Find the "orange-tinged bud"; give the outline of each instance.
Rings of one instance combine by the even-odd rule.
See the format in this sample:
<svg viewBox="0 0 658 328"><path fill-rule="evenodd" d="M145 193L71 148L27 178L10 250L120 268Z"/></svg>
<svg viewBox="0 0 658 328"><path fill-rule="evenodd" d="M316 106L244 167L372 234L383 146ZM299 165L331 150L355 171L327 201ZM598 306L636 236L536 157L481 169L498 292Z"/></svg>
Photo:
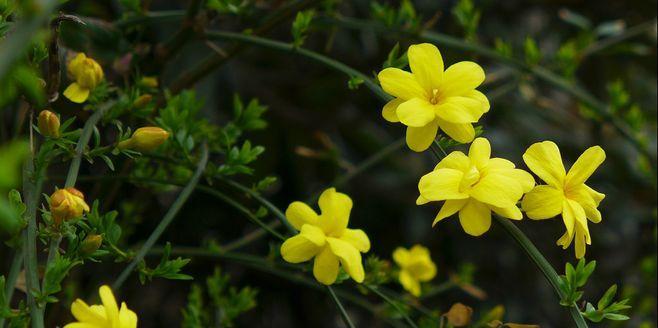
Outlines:
<svg viewBox="0 0 658 328"><path fill-rule="evenodd" d="M44 110L39 113L38 119L38 126L40 131L42 135L53 138L58 138L60 135L59 131L60 125L60 120L56 114L48 110Z"/></svg>
<svg viewBox="0 0 658 328"><path fill-rule="evenodd" d="M86 237L82 242L80 246L80 254L84 256L88 256L94 253L95 251L99 249L102 244L103 239L101 235L95 234L91 234L86 236Z"/></svg>
<svg viewBox="0 0 658 328"><path fill-rule="evenodd" d="M69 186L68 188L60 189L56 190L50 197L50 208L53 219L56 225L58 225L65 221L82 216L84 212L89 212L90 208L84 199L84 195L78 190Z"/></svg>
<svg viewBox="0 0 658 328"><path fill-rule="evenodd" d="M132 137L119 143L118 148L121 149L129 149L139 151L152 151L164 143L169 136L169 133L164 129L157 127L143 127L138 129L133 133Z"/></svg>
<svg viewBox="0 0 658 328"><path fill-rule="evenodd" d="M464 327L470 324L472 315L473 313L473 309L461 303L454 303L448 312L444 314L450 324L455 327Z"/></svg>
<svg viewBox="0 0 658 328"><path fill-rule="evenodd" d="M144 94L137 98L133 103L133 107L136 108L142 108L149 104L151 101L153 97L151 94Z"/></svg>

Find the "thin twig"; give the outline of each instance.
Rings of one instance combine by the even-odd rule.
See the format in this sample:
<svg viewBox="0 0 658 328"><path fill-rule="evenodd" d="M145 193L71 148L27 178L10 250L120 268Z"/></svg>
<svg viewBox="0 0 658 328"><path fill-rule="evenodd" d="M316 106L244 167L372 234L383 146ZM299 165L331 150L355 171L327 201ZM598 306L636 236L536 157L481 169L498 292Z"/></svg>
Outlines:
<svg viewBox="0 0 658 328"><path fill-rule="evenodd" d="M326 286L327 291L328 291L337 307L346 326L350 328L355 328L355 327L352 321L338 297L331 286Z"/></svg>
<svg viewBox="0 0 658 328"><path fill-rule="evenodd" d="M154 246L157 241L178 213L196 187L206 167L208 160L208 146L204 143L202 147L201 156L194 174L188 183L182 191L158 225L153 231L142 247L133 259L131 263L124 269L112 286L114 290L118 290L135 268L143 259L148 252L150 248Z"/></svg>

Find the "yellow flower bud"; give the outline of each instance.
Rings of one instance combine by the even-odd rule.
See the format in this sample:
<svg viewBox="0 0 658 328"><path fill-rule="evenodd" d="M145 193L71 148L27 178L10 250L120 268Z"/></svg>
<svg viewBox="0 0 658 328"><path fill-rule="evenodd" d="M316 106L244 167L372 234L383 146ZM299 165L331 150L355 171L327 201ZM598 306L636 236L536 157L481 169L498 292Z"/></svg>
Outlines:
<svg viewBox="0 0 658 328"><path fill-rule="evenodd" d="M153 88L157 88L158 86L158 81L156 77L149 77L145 76L140 80L140 84L147 87Z"/></svg>
<svg viewBox="0 0 658 328"><path fill-rule="evenodd" d="M164 129L157 127L143 127L138 129L133 133L132 137L119 143L118 148L121 149L129 149L139 151L152 151L164 143L169 136L169 133Z"/></svg>
<svg viewBox="0 0 658 328"><path fill-rule="evenodd" d="M149 104L151 101L153 97L151 94L144 94L137 98L133 103L133 107L136 108L142 108Z"/></svg>
<svg viewBox="0 0 658 328"><path fill-rule="evenodd" d="M56 190L50 197L50 208L53 220L57 226L64 221L83 216L83 212L89 212L90 208L84 199L84 195L78 190L69 186L68 188L60 189Z"/></svg>
<svg viewBox="0 0 658 328"><path fill-rule="evenodd" d="M38 126L41 134L48 137L57 138L60 136L59 130L60 126L60 120L56 114L48 110L44 110L39 113L38 119Z"/></svg>
<svg viewBox="0 0 658 328"><path fill-rule="evenodd" d="M88 57L83 53L78 53L73 59L69 61L67 69L70 78L75 81L64 90L64 95L73 102L80 103L84 102L88 97L91 91L103 80L104 74L100 65L94 60Z"/></svg>
<svg viewBox="0 0 658 328"><path fill-rule="evenodd" d="M102 244L103 239L101 235L93 234L91 234L86 236L86 237L82 242L80 246L80 254L84 256L88 256L92 254L97 250L99 249Z"/></svg>

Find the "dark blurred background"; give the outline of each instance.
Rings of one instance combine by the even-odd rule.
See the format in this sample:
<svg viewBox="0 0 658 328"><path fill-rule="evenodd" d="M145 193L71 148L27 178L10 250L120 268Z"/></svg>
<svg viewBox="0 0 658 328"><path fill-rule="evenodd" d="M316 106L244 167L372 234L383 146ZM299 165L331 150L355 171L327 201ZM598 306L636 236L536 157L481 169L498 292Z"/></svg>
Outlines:
<svg viewBox="0 0 658 328"><path fill-rule="evenodd" d="M463 60L475 60L484 67L489 79L481 89L491 98L492 109L480 122L496 156L507 158L524 167L520 156L531 143L543 140L555 140L569 165L591 145L602 145L608 158L587 184L607 195L601 206L603 222L589 225L594 243L587 248L587 259L599 263L585 290L584 298L594 303L612 283L618 283L622 296L632 298L631 320L615 325L608 322L591 326L656 327L656 180L633 147L608 124L593 119L572 97L525 74L471 52L455 50L438 44L447 65ZM257 98L270 109L266 113L267 129L248 135L252 142L267 148L255 165L257 177L275 175L279 180L265 195L282 209L292 201L309 198L376 152L404 136L403 126L386 122L379 113L383 104L364 86L351 91L344 75L292 54L248 46L193 86L204 102L203 115L219 125L230 117L234 92L245 98ZM473 284L487 293L483 300L457 288L423 301L432 310L446 311L456 301L474 307L476 315L498 304L506 308L506 321L539 324L543 327L571 327L570 317L536 267L501 228L494 224L490 232L477 239L465 234L454 217L430 228L440 205L415 206L418 179L435 165L430 152L419 154L403 148L339 189L351 196L355 204L349 225L366 230L372 241L371 253L388 260L396 247L423 244L430 249L439 272L433 283L438 284L466 267L473 266ZM516 57L523 58L525 38L534 38L543 57L540 64L559 72L556 54L565 42L584 42L600 24L627 28L654 21L646 32L582 58L573 76L589 91L605 102L611 101L611 85L619 80L643 115L638 131L655 157L656 147L656 1L572 1L474 1L481 14L476 41L488 47L508 43ZM237 286L251 285L259 290L257 307L237 320L237 326L268 327L331 327L343 325L328 295L229 261L195 258L184 271L201 281L219 264ZM206 195L196 192L161 239L182 246L199 246L202 240L215 239L223 244L255 229L240 213ZM312 28L304 46L339 60L369 75L380 70L391 48L399 41L402 49L417 41L399 36L319 25ZM156 280L143 287L133 278L117 294L139 314L141 327L174 327L180 321L190 282ZM144 190L124 183L120 199L141 196L144 202L137 211L130 204L114 203L122 222L139 222L126 235L125 246L144 240L173 200L171 193L144 195ZM560 219L533 221L525 219L518 224L560 274L566 262L576 263L572 248L564 250L554 244L564 231ZM139 34L129 34L120 42L85 44L89 51L100 59L107 72L113 60L139 46L165 39L179 28L178 22L153 25ZM457 1L414 1L417 15L432 23L431 30L457 37L465 35L452 12ZM202 41L191 41L163 68L163 86L175 83L184 71L215 51ZM255 26L282 1L260 1L249 16L221 15L210 22L212 28L239 31ZM89 294L122 270L123 264L104 263L73 271L72 279ZM62 11L109 21L119 18L119 4L112 2L68 1ZM344 16L368 19L373 15L368 1L342 1L335 7ZM346 302L357 326L365 328L387 325ZM290 42L290 18L271 29L265 37ZM103 199L111 188L105 183L83 185L91 199ZM153 1L150 11L184 9L184 1ZM265 256L272 245L265 239L240 251ZM69 316L67 308L56 306L49 316L50 322L64 322ZM77 109L62 100L55 104L61 113L72 113ZM590 28L576 26L579 18L586 18ZM86 173L97 174L93 167L82 169ZM218 42L217 47L228 47L228 43ZM604 35L589 42L596 45ZM256 209L253 200L244 199Z"/></svg>

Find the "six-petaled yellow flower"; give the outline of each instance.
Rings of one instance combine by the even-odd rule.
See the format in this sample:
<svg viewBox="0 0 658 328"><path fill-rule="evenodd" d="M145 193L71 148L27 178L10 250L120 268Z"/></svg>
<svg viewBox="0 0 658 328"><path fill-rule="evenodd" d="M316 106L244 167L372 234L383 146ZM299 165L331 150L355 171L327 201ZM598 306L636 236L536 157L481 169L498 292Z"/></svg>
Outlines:
<svg viewBox="0 0 658 328"><path fill-rule="evenodd" d="M71 304L71 312L77 321L64 326L64 328L137 328L138 316L128 308L125 302L121 302L121 307L119 308L111 289L107 286L103 286L99 288L99 293L102 305L87 305L83 300L78 299Z"/></svg>
<svg viewBox="0 0 658 328"><path fill-rule="evenodd" d="M575 253L577 258L582 258L585 254L586 244L591 246L591 238L588 227L588 219L594 223L601 222L601 213L596 209L605 196L586 185L585 182L602 163L606 156L604 150L598 146L591 147L582 154L566 173L558 146L549 140L531 145L523 156L524 161L531 170L548 185L538 185L523 198L522 207L529 218L537 220L548 219L561 214L567 231L556 243L566 249L575 239Z"/></svg>
<svg viewBox="0 0 658 328"><path fill-rule="evenodd" d="M468 156L459 151L454 151L440 161L432 172L425 175L421 178L418 186L420 194L417 200L418 206L432 201L445 201L433 224L458 212L461 225L466 233L478 237L490 229L492 211L503 217L516 220L521 220L523 216L516 204L526 192L530 191L534 186L534 179L530 174L520 169L516 169L514 163L501 158L491 158L491 149L488 140L484 138L476 138L470 147Z"/></svg>
<svg viewBox="0 0 658 328"><path fill-rule="evenodd" d="M74 80L64 91L64 96L75 103L82 103L87 100L91 91L103 80L104 74L100 65L94 60L88 57L83 53L78 53L73 59L69 61L67 69L70 78Z"/></svg>
<svg viewBox="0 0 658 328"><path fill-rule="evenodd" d="M399 281L403 287L413 295L417 297L421 295L421 287L420 283L429 281L436 276L436 265L432 260L428 249L420 245L414 245L411 249L407 249L400 247L396 248L393 254L393 259L400 268L399 277Z"/></svg>
<svg viewBox="0 0 658 328"><path fill-rule="evenodd" d="M286 211L286 217L293 227L298 230L298 234L286 240L281 247L281 254L284 260L291 263L301 263L314 258L313 274L320 283L330 285L334 283L338 275L340 266L357 282L362 282L365 275L360 252L366 253L370 248L370 241L365 232L359 229L347 229L349 218L353 203L350 197L331 188L324 191L321 195L318 202L321 212L319 216L310 206L298 201L291 203Z"/></svg>
<svg viewBox="0 0 658 328"><path fill-rule="evenodd" d="M90 209L84 198L84 194L78 190L72 187L68 187L66 188L56 190L50 197L50 211L55 224L58 225L65 221L82 216L84 212L89 212Z"/></svg>
<svg viewBox="0 0 658 328"><path fill-rule="evenodd" d="M439 128L454 140L463 143L471 142L475 136L473 125L490 107L487 97L475 89L485 80L485 73L477 63L467 61L459 62L449 67L444 72L444 64L439 50L432 44L424 43L410 46L407 53L411 72L395 68L386 68L379 73L378 78L384 91L395 97L384 106L382 114L385 119L391 122L400 122L407 126L406 139L408 145L413 151L425 151L436 137Z"/></svg>

